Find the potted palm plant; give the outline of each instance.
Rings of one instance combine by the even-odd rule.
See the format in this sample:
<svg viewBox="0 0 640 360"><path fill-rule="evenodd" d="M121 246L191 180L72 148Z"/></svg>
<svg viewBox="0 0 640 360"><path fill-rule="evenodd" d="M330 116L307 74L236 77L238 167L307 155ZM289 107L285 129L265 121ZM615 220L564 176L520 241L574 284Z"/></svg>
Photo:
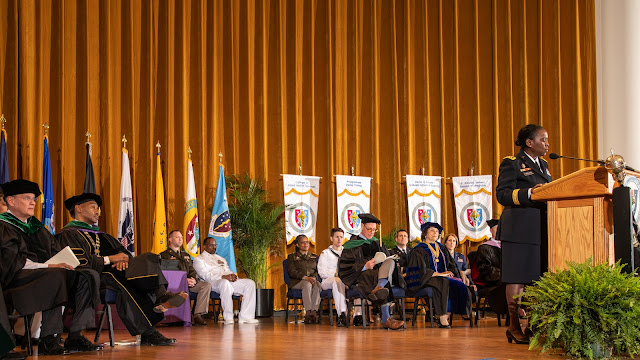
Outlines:
<svg viewBox="0 0 640 360"><path fill-rule="evenodd" d="M593 265L591 259L581 264L569 262L569 268L562 271L545 273L543 277L524 292L525 304L530 306L529 316L534 335L530 343L530 350L540 346L543 352L553 349L563 351L571 356L592 358L609 357L613 355L634 355L640 353L640 279L622 271L623 267L619 260L613 267L606 264Z"/></svg>
<svg viewBox="0 0 640 360"><path fill-rule="evenodd" d="M256 300L256 317L269 317L273 315L273 299L274 289L265 289L268 271L277 264L268 265L268 257L272 255L279 255L282 251L284 240L284 222L282 218L284 213L284 206L267 201L268 192L264 189L262 181L254 179L248 174L227 176L227 181L230 191L229 212L238 262L248 278L253 280L256 284L257 289Z"/></svg>

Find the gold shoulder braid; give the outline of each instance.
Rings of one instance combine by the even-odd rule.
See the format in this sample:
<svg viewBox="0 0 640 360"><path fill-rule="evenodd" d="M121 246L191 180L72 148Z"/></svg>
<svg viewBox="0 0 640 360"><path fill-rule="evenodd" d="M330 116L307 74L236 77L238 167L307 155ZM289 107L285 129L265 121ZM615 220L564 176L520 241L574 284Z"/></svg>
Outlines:
<svg viewBox="0 0 640 360"><path fill-rule="evenodd" d="M82 236L85 237L94 248L94 253L96 256L100 256L100 240L98 234L95 234L96 238L95 237L95 241L90 234L90 233L79 231Z"/></svg>

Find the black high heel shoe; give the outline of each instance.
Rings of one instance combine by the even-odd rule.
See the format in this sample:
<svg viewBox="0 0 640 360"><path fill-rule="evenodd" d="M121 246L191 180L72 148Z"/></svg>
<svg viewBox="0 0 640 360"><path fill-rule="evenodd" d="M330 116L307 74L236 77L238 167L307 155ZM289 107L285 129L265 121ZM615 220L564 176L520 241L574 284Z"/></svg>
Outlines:
<svg viewBox="0 0 640 360"><path fill-rule="evenodd" d="M515 342L517 344L529 344L529 340L528 339L524 340L520 340L513 335L509 329L506 330L506 335L509 343Z"/></svg>

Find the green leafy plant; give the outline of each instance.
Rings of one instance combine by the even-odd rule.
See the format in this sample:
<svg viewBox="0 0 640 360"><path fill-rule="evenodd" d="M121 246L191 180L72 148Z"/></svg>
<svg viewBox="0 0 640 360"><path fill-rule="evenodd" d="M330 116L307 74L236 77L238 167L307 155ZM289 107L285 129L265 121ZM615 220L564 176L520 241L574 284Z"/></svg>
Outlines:
<svg viewBox="0 0 640 360"><path fill-rule="evenodd" d="M593 266L591 258L582 264L568 262L568 269L554 273L548 272L536 283L525 290L525 304L531 307L529 314L531 326L535 333L530 343L530 350L542 345L542 353L552 349L561 349L571 356L592 358L605 357L611 354L627 354L632 355L640 353L640 279L622 272L623 267L618 260L614 267L603 264Z"/></svg>
<svg viewBox="0 0 640 360"><path fill-rule="evenodd" d="M247 173L240 176L232 175L227 177L227 182L230 192L229 211L234 242L238 255L238 260L247 277L253 280L258 288L265 288L267 275L270 268L278 264L268 265L268 256L281 254L284 242L284 223L283 218L284 206L267 201L268 192L264 189L262 181L254 179Z"/></svg>
<svg viewBox="0 0 640 360"><path fill-rule="evenodd" d="M384 247L388 249L395 248L396 246L395 236L398 231L401 227L394 227L391 231L391 232L386 235L381 235L381 239Z"/></svg>

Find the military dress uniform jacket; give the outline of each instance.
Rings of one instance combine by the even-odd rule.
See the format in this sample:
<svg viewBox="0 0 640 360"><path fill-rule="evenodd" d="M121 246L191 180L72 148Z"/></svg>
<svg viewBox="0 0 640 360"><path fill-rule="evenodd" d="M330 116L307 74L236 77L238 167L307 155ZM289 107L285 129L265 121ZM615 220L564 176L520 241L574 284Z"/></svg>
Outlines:
<svg viewBox="0 0 640 360"><path fill-rule="evenodd" d="M538 184L545 184L552 181L547 162L539 157L540 167L532 161L522 149L518 154L504 158L500 166L496 194L498 202L505 207L500 219L496 238L502 241L503 260L502 265L502 281L506 283L530 283L538 279L542 272L546 271L547 257L546 204L542 203L537 203L529 199L529 190Z"/></svg>
<svg viewBox="0 0 640 360"><path fill-rule="evenodd" d="M396 261L396 267L392 276L392 280L393 286L397 286L406 289L406 285L404 277L404 273L408 262L409 255L411 251L411 248L407 246L405 249L406 252L401 251L397 246L389 250L390 255L398 255L398 259Z"/></svg>
<svg viewBox="0 0 640 360"><path fill-rule="evenodd" d="M298 251L289 255L287 259L287 269L290 279L290 288L298 284L302 279L305 276L316 278L318 277L317 264L318 255L308 252L306 254L302 254Z"/></svg>
<svg viewBox="0 0 640 360"><path fill-rule="evenodd" d="M187 273L187 278L192 278L198 281L198 275L193 265L193 262L190 255L181 247L178 252L168 248L159 254L161 259L175 259L179 261L179 269Z"/></svg>

